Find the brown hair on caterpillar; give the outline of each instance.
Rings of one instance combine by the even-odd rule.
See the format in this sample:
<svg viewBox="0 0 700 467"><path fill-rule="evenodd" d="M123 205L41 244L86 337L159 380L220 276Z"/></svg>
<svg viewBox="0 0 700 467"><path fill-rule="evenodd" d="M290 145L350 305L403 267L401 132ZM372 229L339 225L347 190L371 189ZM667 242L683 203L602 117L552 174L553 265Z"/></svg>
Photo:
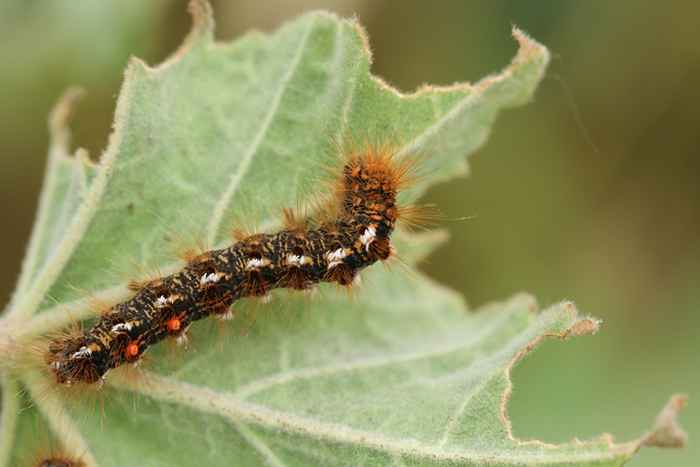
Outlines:
<svg viewBox="0 0 700 467"><path fill-rule="evenodd" d="M370 147L347 155L334 191L335 202L325 215L332 211L336 218L326 217L306 225L287 213L288 228L273 234L255 234L242 239L227 248L208 251L195 257L180 271L141 285L131 299L113 306L88 330L78 335L52 340L44 357L57 382L62 384L93 383L101 380L109 370L124 364L137 362L150 346L168 337L182 337L193 322L211 315L229 317L231 304L240 298L265 296L274 288L308 289L321 282L335 282L344 286L350 285L359 271L379 260L387 260L392 254L390 239L401 211L396 204L397 191L405 184L414 162L407 158L399 160L386 148Z"/></svg>
<svg viewBox="0 0 700 467"><path fill-rule="evenodd" d="M31 441L39 443L39 447L25 458L18 461L19 465L29 467L86 467L87 461L83 455L75 453L68 453L64 448L57 448L53 446L54 442L47 439L43 439L43 436L35 430L32 434L42 439L35 438Z"/></svg>
<svg viewBox="0 0 700 467"><path fill-rule="evenodd" d="M86 467L86 462L81 457L68 455L62 451L53 450L50 452L42 452L35 455L32 459L27 462L22 461L19 465L24 465L28 467Z"/></svg>

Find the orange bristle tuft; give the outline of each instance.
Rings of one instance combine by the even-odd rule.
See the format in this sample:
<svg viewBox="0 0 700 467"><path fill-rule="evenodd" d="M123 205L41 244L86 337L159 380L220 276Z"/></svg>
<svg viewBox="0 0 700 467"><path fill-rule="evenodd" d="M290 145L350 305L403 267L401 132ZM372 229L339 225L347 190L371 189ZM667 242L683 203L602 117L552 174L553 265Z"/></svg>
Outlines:
<svg viewBox="0 0 700 467"><path fill-rule="evenodd" d="M244 240L251 235L251 233L247 231L240 228L236 228L231 230L231 234L232 238L236 241L242 241Z"/></svg>
<svg viewBox="0 0 700 467"><path fill-rule="evenodd" d="M137 292L147 285L148 282L146 281L132 279L128 281L127 286L128 290L132 291L133 292Z"/></svg>
<svg viewBox="0 0 700 467"><path fill-rule="evenodd" d="M290 208L285 208L282 210L283 222L283 228L287 230L298 231L305 231L308 227L308 219L300 214L299 210L295 210Z"/></svg>
<svg viewBox="0 0 700 467"><path fill-rule="evenodd" d="M422 205L410 204L412 205L399 206L398 209L397 217L402 226L404 226L411 230L426 230L439 224L446 219L440 210L435 205Z"/></svg>
<svg viewBox="0 0 700 467"><path fill-rule="evenodd" d="M205 250L190 248L185 249L185 250L178 252L177 257L184 261L188 263L205 251Z"/></svg>

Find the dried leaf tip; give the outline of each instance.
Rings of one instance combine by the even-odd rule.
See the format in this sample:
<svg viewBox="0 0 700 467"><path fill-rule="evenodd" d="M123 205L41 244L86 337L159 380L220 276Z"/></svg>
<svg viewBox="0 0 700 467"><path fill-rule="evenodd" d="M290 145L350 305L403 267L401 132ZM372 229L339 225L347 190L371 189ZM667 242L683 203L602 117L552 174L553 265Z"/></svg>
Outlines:
<svg viewBox="0 0 700 467"><path fill-rule="evenodd" d="M687 434L680 425L677 418L679 413L685 406L687 402L688 396L684 394L676 394L672 396L656 418L652 431L642 438L640 445L667 448L680 448L685 446L688 438Z"/></svg>
<svg viewBox="0 0 700 467"><path fill-rule="evenodd" d="M211 35L213 33L214 27L213 11L210 3L206 0L190 0L188 7L188 10L192 17L193 21L193 33L200 32Z"/></svg>
<svg viewBox="0 0 700 467"><path fill-rule="evenodd" d="M545 63L549 63L550 55L546 47L530 37L530 36L515 25L512 28L512 35L518 43L519 49L517 54L512 61L516 64L529 62L534 57L538 55L541 56Z"/></svg>
<svg viewBox="0 0 700 467"><path fill-rule="evenodd" d="M68 150L68 145L70 137L70 131L68 127L68 122L74 110L76 102L85 94L84 88L74 86L65 90L50 112L48 120L48 128L54 143L63 148L67 154Z"/></svg>

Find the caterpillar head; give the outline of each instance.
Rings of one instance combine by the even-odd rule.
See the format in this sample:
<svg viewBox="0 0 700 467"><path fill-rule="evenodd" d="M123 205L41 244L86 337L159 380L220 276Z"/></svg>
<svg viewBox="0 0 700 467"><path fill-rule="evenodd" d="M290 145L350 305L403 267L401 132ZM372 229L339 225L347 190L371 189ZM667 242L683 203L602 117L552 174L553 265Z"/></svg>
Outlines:
<svg viewBox="0 0 700 467"><path fill-rule="evenodd" d="M85 465L82 461L65 458L61 457L50 457L52 458L43 459L39 462L38 467L82 467Z"/></svg>
<svg viewBox="0 0 700 467"><path fill-rule="evenodd" d="M52 341L49 345L45 360L54 376L59 384L69 385L75 382L93 383L99 380L104 372L100 371L99 358L100 351L99 346L95 343L86 342L85 339L77 337L64 337Z"/></svg>

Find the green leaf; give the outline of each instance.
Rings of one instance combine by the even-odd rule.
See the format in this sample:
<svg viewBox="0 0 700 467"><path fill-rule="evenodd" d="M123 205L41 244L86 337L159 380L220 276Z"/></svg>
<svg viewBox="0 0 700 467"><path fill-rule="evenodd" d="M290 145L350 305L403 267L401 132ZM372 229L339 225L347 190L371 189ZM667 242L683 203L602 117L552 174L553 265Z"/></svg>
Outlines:
<svg viewBox="0 0 700 467"><path fill-rule="evenodd" d="M49 127L51 138L51 147L49 151L48 162L37 217L28 249L22 267L22 276L15 289L14 299L23 296L27 292L30 285L55 253L71 220L77 211L83 198L87 194L89 185L98 168L91 163L85 151L79 149L72 157L69 153L70 133L66 125L72 104L82 94L82 90L74 88L68 90L64 97L54 110L49 120Z"/></svg>
<svg viewBox="0 0 700 467"><path fill-rule="evenodd" d="M412 201L432 183L467 172L464 157L484 142L499 110L528 101L543 74L549 58L545 48L515 29L520 51L508 68L473 85L461 84L445 88L429 87L405 96L371 75L366 36L358 24L326 13L311 13L289 23L270 36L252 33L230 44L215 43L209 5L195 0L191 6L196 25L184 44L169 60L154 69L135 59L129 64L117 105L113 134L97 168L67 154L67 131L60 116L52 119L52 149L37 222L15 296L0 324L3 397L0 466L18 464L37 443L31 425L50 426L50 437L91 466L291 465L622 465L643 444L673 444L683 438L674 418L681 400L676 399L651 434L629 443L615 445L609 438L556 445L514 439L506 413L512 366L546 336L565 337L595 332L599 322L579 315L571 303L560 303L540 313L533 299L523 294L472 313L459 296L426 278L411 266L445 235L397 233L397 242L407 270L374 267L363 273L363 286L352 296L325 285L313 299L278 290L269 306L236 303L237 318L224 333L210 323L194 325L192 349L174 355L165 343L151 349L143 371L111 371L97 411L89 395L71 403L36 366L19 364L35 340L76 320L95 317L95 300L114 302L128 297L127 281L149 271L170 272L182 266L173 256L178 248L198 240L215 247L229 243L227 230L237 224L269 230L278 226L280 209L312 197L326 166L334 161L333 140L393 141L405 157L424 156L422 181L401 197ZM33 407L18 413L17 385L23 386ZM67 111L69 98L56 111L59 116Z"/></svg>

